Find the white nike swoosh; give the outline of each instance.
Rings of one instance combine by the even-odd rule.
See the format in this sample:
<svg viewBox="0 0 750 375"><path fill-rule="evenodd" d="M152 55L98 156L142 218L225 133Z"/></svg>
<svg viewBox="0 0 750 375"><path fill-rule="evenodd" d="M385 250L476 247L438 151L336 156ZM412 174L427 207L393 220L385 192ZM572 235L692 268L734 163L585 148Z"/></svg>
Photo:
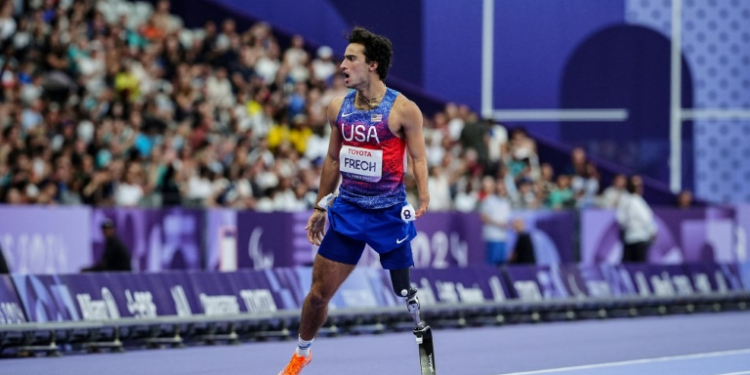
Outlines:
<svg viewBox="0 0 750 375"><path fill-rule="evenodd" d="M396 240L397 244L400 244L406 240L409 236L408 235L404 238L399 240L399 239Z"/></svg>
<svg viewBox="0 0 750 375"><path fill-rule="evenodd" d="M343 114L341 115L342 119L343 117L347 117L355 113L353 111L352 113Z"/></svg>

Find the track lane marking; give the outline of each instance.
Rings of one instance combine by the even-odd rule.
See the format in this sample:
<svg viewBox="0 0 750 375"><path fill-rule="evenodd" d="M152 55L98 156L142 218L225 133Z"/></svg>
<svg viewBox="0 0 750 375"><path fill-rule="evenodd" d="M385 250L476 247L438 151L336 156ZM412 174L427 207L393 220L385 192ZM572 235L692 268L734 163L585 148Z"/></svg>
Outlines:
<svg viewBox="0 0 750 375"><path fill-rule="evenodd" d="M750 354L750 349L743 349L741 350L736 350L702 353L687 355L660 357L647 359L633 360L586 365L549 369L510 373L496 375L530 375L556 373L580 370L584 370L600 368L613 367L662 362L717 357L742 354ZM743 375L750 374L750 372L738 372L740 373L722 374L718 375Z"/></svg>

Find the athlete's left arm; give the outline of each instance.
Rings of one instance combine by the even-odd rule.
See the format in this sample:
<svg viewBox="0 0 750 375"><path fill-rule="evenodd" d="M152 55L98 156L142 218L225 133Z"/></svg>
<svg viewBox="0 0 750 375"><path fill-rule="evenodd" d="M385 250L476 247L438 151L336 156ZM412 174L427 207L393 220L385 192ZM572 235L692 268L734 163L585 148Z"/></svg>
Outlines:
<svg viewBox="0 0 750 375"><path fill-rule="evenodd" d="M421 111L415 103L407 99L402 96L397 104L401 126L404 132L408 150L413 162L413 170L418 190L419 200L419 207L416 211L416 217L419 218L427 211L430 199L427 180L428 180L428 170L427 166L425 142L423 132L423 117Z"/></svg>

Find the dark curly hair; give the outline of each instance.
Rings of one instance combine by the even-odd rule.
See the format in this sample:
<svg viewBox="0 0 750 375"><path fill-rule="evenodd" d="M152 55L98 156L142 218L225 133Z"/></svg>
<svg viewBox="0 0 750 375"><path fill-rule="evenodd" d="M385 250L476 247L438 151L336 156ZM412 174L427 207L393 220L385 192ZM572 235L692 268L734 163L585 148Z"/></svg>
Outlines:
<svg viewBox="0 0 750 375"><path fill-rule="evenodd" d="M371 32L362 27L355 27L350 34L344 36L350 44L353 43L364 45L364 53L367 63L374 61L378 62L377 73L382 81L387 77L388 71L391 65L391 61L393 53L392 44L388 38Z"/></svg>

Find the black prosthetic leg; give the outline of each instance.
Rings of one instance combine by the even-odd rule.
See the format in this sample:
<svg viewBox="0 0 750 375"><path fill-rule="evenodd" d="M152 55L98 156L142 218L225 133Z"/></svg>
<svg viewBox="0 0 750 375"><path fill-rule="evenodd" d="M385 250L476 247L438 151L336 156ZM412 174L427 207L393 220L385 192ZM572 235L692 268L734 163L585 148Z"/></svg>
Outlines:
<svg viewBox="0 0 750 375"><path fill-rule="evenodd" d="M435 363L432 332L430 326L420 318L420 306L417 294L417 289L411 286L409 280L409 269L402 270L391 270L392 281L396 294L406 298L406 302L408 310L413 320L414 325L413 334L415 335L419 350L420 363L422 375L436 375L436 368Z"/></svg>

